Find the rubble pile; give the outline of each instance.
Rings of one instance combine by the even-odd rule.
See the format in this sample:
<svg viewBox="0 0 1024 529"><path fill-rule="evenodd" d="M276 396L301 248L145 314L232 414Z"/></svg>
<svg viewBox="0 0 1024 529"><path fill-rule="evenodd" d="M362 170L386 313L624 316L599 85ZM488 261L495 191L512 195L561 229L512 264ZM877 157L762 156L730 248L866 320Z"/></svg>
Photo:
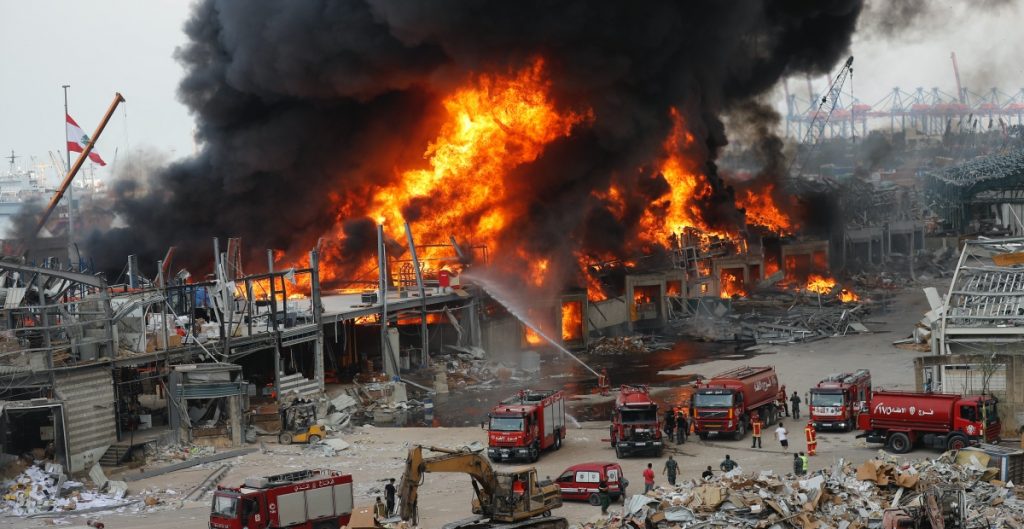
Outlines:
<svg viewBox="0 0 1024 529"><path fill-rule="evenodd" d="M673 345L671 342L660 340L653 336L649 336L635 335L636 336L616 337L602 337L592 342L589 347L589 353L599 355L644 354L658 351L662 351L671 349Z"/></svg>
<svg viewBox="0 0 1024 529"><path fill-rule="evenodd" d="M0 513L18 516L26 516L52 512L91 512L107 508L114 509L133 502L124 500L126 489L122 487L111 487L107 493L87 489L84 483L67 479L60 465L46 464L45 466L33 465L28 467L14 479L3 482L2 502L0 502Z"/></svg>
<svg viewBox="0 0 1024 529"><path fill-rule="evenodd" d="M606 526L669 529L722 527L768 529L796 528L801 529L871 529L883 527L883 518L908 520L910 524L898 527L926 527L928 516L942 516L946 528L991 527L1024 527L1024 488L995 479L996 469L986 468L967 452L961 452L959 459L951 452L933 460L900 463L883 454L856 467L841 460L832 468L807 476L779 476L768 470L755 475L746 474L739 468L711 480L682 482L671 488L657 487L647 494L630 497L619 514L576 525L572 529L592 529Z"/></svg>
<svg viewBox="0 0 1024 529"><path fill-rule="evenodd" d="M790 305L782 308L776 303L754 302L734 302L732 308L722 305L716 305L715 312L708 314L698 314L693 317L673 322L680 334L710 341L732 341L779 345L812 341L855 333L867 333L871 331L860 321L870 313L871 302L849 303L817 306L803 305Z"/></svg>

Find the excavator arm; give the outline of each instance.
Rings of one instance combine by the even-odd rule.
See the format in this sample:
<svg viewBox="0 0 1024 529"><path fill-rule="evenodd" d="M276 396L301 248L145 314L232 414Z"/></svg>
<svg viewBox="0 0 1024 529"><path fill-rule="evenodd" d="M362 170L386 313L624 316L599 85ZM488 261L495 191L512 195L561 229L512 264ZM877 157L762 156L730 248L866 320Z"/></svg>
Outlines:
<svg viewBox="0 0 1024 529"><path fill-rule="evenodd" d="M434 447L426 447L415 445L409 449L405 470L399 488L399 514L402 519L418 522L416 513L418 490L426 473L448 472L469 474L472 479L478 502L484 515L491 515L486 511L490 507L497 488L497 478L493 469L485 457L477 453ZM443 454L424 458L422 453L424 449Z"/></svg>

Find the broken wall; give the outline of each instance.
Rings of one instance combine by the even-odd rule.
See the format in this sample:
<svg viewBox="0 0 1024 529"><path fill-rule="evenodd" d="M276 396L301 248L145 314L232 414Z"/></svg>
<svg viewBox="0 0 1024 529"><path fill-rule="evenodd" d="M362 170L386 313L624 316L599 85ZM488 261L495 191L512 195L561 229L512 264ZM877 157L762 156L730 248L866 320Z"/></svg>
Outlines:
<svg viewBox="0 0 1024 529"><path fill-rule="evenodd" d="M70 461L68 469L72 472L82 471L91 467L116 440L115 398L113 380L109 366L80 369L55 374L55 396L64 403L65 423Z"/></svg>
<svg viewBox="0 0 1024 529"><path fill-rule="evenodd" d="M1016 354L961 354L924 356L914 359L916 391L924 391L927 383L932 390L953 393L977 394L982 392L986 387L976 387L981 383L987 386L988 391L999 400L997 407L1002 425L1003 437L1013 437L1024 422L1024 352ZM945 376L945 384L942 388L935 385L940 380L942 369L947 366L966 366L968 372L959 377ZM928 378L929 372L935 372L930 384ZM987 377L987 381L981 381Z"/></svg>
<svg viewBox="0 0 1024 529"><path fill-rule="evenodd" d="M481 348L492 358L501 358L508 353L515 353L522 350L523 332L523 327L517 319L511 316L499 317L501 318L481 319L480 323L481 337Z"/></svg>

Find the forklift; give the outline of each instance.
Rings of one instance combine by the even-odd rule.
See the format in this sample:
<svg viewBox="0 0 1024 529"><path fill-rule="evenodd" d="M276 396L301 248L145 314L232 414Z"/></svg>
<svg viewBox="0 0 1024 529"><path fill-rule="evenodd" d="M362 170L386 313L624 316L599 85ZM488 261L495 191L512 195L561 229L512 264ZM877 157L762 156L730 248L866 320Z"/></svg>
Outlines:
<svg viewBox="0 0 1024 529"><path fill-rule="evenodd" d="M305 443L316 444L326 437L326 431L324 427L317 423L316 405L311 401L299 399L281 410L282 428L278 438L280 444Z"/></svg>

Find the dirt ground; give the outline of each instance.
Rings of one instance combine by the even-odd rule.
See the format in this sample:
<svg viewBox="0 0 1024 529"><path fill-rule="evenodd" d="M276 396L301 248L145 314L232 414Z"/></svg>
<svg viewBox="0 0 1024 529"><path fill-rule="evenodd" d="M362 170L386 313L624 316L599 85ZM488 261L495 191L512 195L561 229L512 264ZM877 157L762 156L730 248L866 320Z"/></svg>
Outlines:
<svg viewBox="0 0 1024 529"><path fill-rule="evenodd" d="M890 313L872 315L864 323L874 334L841 337L805 344L764 349L756 365L774 364L787 388L803 393L824 375L844 370L870 368L875 385L890 388L913 388L912 360L921 353L894 348L890 342L907 336L928 307L919 286L899 293ZM304 456L302 447L267 444L268 453L255 453L228 462L234 464L222 483L238 485L248 476L265 475L305 468L324 467L343 470L354 475L356 505L371 505L388 478L400 478L408 446L412 444L452 446L487 440L480 428L379 428L366 425L341 436L353 446L334 457ZM802 423L787 419L791 440L791 452L784 453L769 428L765 433L763 449L750 449L750 437L740 441L711 439L707 442L695 441L667 450L662 458L640 457L620 460L634 493L642 490L642 469L651 462L659 476L658 483L666 483L661 474L665 459L671 454L680 463L681 479L697 477L708 464L715 469L727 453L747 471L773 470L785 474L792 468L792 450L804 450ZM224 462L220 462L130 483L130 495L146 490L162 498L166 504L149 512L106 513L94 516L109 528L188 529L207 527L209 500L182 503L180 498ZM460 474L430 474L419 491L420 521L423 528L436 529L448 522L469 516L472 491L468 477ZM607 422L585 422L570 430L561 450L545 454L537 464L540 476L557 477L567 466L588 461L615 460L614 452L603 439L607 437ZM880 447L855 438L855 434L820 433L818 455L811 459L811 471L827 467L841 459L858 462L872 457ZM569 502L554 514L566 517L571 524L599 517L600 509L581 502ZM680 368L673 372L709 374L750 361L718 360ZM54 520L0 518L0 527L52 527ZM59 526L84 526L87 515L57 519ZM935 454L919 448L910 457L927 457Z"/></svg>

